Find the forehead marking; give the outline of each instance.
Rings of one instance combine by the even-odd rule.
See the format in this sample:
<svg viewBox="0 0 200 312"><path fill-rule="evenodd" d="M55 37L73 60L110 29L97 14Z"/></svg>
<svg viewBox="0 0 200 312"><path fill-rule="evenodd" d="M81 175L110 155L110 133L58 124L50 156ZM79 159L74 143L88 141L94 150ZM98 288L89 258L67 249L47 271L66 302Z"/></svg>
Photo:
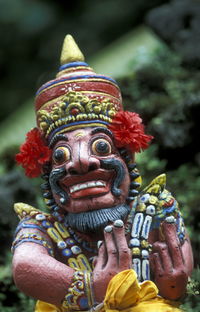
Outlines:
<svg viewBox="0 0 200 312"><path fill-rule="evenodd" d="M75 136L76 138L80 138L86 135L84 131L80 131L76 133Z"/></svg>

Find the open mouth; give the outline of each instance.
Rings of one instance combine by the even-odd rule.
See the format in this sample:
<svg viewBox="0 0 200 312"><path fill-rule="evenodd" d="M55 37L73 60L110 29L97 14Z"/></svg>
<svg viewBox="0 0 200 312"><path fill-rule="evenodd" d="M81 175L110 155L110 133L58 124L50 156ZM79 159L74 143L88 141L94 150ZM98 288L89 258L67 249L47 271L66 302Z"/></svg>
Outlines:
<svg viewBox="0 0 200 312"><path fill-rule="evenodd" d="M100 196L105 194L109 192L111 188L113 177L113 172L100 169L97 169L99 170L89 172L85 175L67 176L62 180L61 184L64 189L69 193L71 198L75 199L79 199L85 197L91 197Z"/></svg>
<svg viewBox="0 0 200 312"><path fill-rule="evenodd" d="M106 186L106 183L101 181L92 181L90 182L77 184L72 186L71 188L70 186L70 192L71 194L77 191L89 188L98 187Z"/></svg>
<svg viewBox="0 0 200 312"><path fill-rule="evenodd" d="M109 191L109 187L106 183L106 182L98 180L99 181L90 181L73 185L74 186L69 187L69 191L72 198L79 198L83 197L103 195Z"/></svg>

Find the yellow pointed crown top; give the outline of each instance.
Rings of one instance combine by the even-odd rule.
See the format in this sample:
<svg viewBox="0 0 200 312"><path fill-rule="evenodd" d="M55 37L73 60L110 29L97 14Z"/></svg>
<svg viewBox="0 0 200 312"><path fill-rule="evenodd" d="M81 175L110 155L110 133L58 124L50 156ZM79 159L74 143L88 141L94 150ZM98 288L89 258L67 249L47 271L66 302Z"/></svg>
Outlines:
<svg viewBox="0 0 200 312"><path fill-rule="evenodd" d="M78 46L72 36L68 34L65 38L64 41L61 54L60 61L61 65L63 65L71 62L80 61L84 61L84 56L80 50Z"/></svg>

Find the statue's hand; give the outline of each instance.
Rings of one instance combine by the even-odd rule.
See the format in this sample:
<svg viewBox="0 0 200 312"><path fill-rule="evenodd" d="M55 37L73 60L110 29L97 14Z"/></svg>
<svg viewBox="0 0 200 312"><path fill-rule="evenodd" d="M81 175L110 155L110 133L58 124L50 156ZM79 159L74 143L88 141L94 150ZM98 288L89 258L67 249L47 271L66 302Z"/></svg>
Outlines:
<svg viewBox="0 0 200 312"><path fill-rule="evenodd" d="M162 230L165 240L163 241L158 241L153 244L152 255L151 253L150 259L151 269L153 273L154 277L154 281L157 286L159 290L160 295L167 299L173 300L177 300L185 294L188 277L187 270L184 259L184 256L181 249L181 245L177 235L175 223L167 223L165 220L162 225Z"/></svg>
<svg viewBox="0 0 200 312"><path fill-rule="evenodd" d="M131 268L131 252L128 247L125 235L123 223L121 220L116 220L113 226L109 225L104 230L104 241L100 247L99 250L98 256L96 260L96 264L93 273L93 279L94 293L96 301L99 302L103 301L109 281L111 280L113 276L122 271Z"/></svg>

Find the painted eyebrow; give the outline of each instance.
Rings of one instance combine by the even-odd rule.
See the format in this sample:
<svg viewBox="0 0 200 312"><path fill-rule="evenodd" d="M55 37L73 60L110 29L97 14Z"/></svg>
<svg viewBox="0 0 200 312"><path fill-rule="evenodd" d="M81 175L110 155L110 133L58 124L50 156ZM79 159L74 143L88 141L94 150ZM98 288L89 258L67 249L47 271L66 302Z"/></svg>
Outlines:
<svg viewBox="0 0 200 312"><path fill-rule="evenodd" d="M113 140L113 135L111 131L109 129L102 127L98 127L94 129L93 129L91 133L93 135L97 133L102 133L102 132L106 134L112 138Z"/></svg>
<svg viewBox="0 0 200 312"><path fill-rule="evenodd" d="M52 148L53 148L58 141L62 140L67 142L68 140L68 138L63 134L58 134L54 136L50 142L49 147Z"/></svg>

